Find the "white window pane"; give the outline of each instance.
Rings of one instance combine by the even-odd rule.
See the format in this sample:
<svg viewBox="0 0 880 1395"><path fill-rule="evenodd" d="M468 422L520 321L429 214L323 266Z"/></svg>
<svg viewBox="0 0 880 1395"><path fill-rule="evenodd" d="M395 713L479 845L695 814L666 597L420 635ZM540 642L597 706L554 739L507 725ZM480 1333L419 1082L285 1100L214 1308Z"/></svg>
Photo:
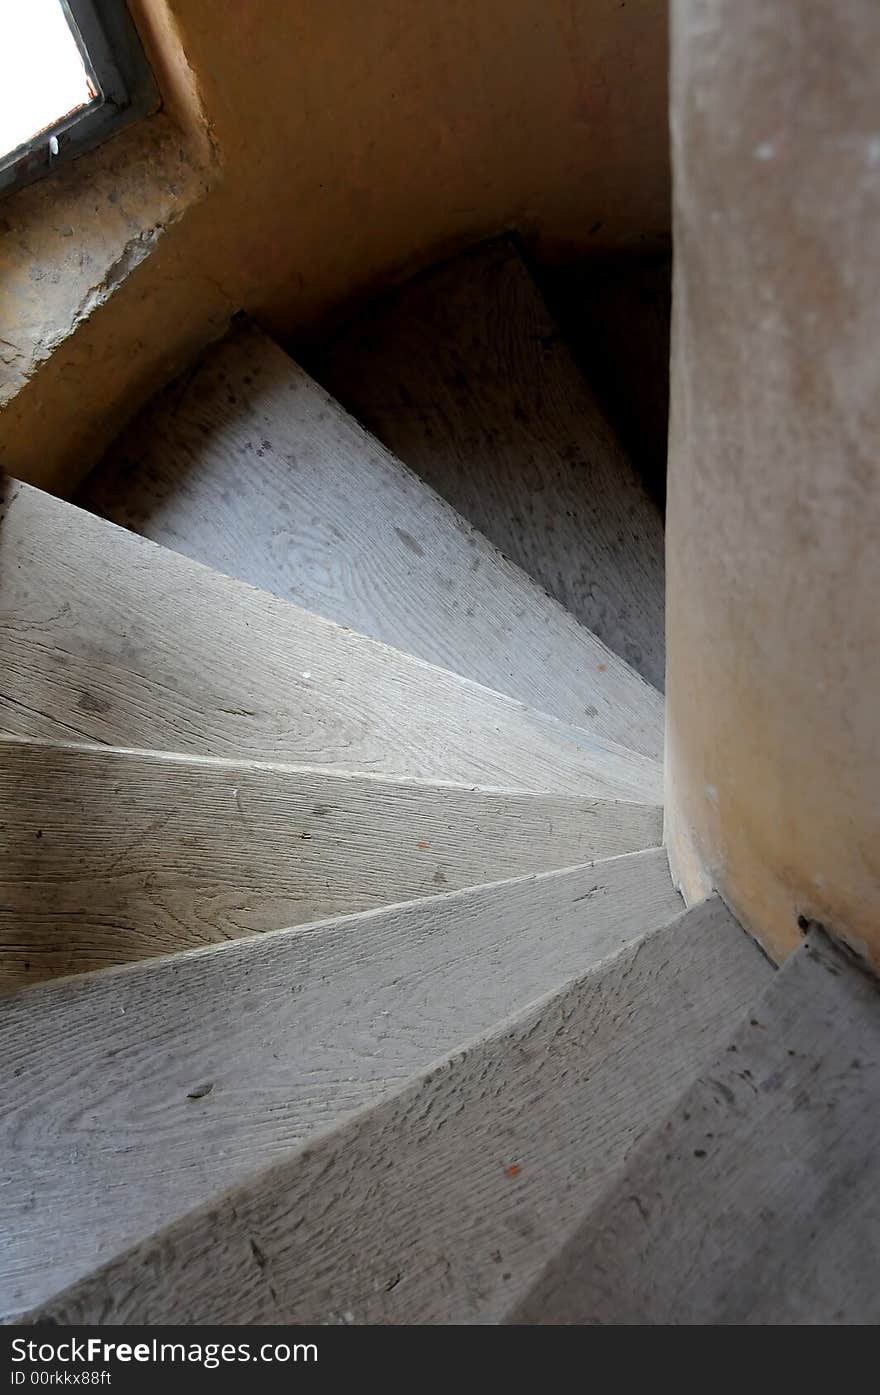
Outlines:
<svg viewBox="0 0 880 1395"><path fill-rule="evenodd" d="M58 0L0 0L0 158L73 111L89 103L94 95L77 45Z"/></svg>

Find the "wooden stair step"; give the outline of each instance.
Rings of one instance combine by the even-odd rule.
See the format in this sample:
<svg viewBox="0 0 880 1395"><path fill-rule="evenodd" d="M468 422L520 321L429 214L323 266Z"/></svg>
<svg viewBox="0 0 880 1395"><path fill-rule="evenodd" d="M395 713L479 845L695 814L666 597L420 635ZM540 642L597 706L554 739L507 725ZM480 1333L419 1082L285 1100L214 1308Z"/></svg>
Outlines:
<svg viewBox="0 0 880 1395"><path fill-rule="evenodd" d="M4 1176L0 1181L0 1314L10 1315L46 1301L62 1287L293 1149L509 1014L672 919L681 909L662 850L650 850L567 870L521 878L72 978L55 980L0 997L0 1074L5 1105L0 1124Z"/></svg>
<svg viewBox="0 0 880 1395"><path fill-rule="evenodd" d="M71 1323L464 1323L500 1321L582 1215L582 1206L606 1186L637 1142L692 1080L774 971L717 901L698 908L592 964L585 961L570 982L427 1067L366 1110L120 1255L101 1254L98 1266L72 1287L33 1306L28 1318Z"/></svg>
<svg viewBox="0 0 880 1395"><path fill-rule="evenodd" d="M880 1208L876 1163L880 1153L880 997L877 982L816 928L769 982L766 992L641 1148L516 1311L519 1322L598 1324L876 1324L880 1318Z"/></svg>
<svg viewBox="0 0 880 1395"><path fill-rule="evenodd" d="M270 761L557 793L662 802L662 772L658 763L409 656L192 561L27 485L5 480L0 512L0 731L15 735Z"/></svg>
<svg viewBox="0 0 880 1395"><path fill-rule="evenodd" d="M85 482L76 502L150 539L400 649L649 756L663 754L663 704L659 694L478 533L445 501L394 457L276 345L254 326L245 325L207 352L200 363L150 403L107 454L104 465Z"/></svg>
<svg viewBox="0 0 880 1395"><path fill-rule="evenodd" d="M358 319L315 360L314 373L374 434L584 625L658 689L664 685L664 542L662 517L621 447L557 328L514 243L505 239L469 253L407 284Z"/></svg>
<svg viewBox="0 0 880 1395"><path fill-rule="evenodd" d="M20 740L0 739L0 800L5 816L0 831L0 988L17 987L43 978L81 972L497 880L579 864L661 844L663 811L656 806L511 792L263 764Z"/></svg>

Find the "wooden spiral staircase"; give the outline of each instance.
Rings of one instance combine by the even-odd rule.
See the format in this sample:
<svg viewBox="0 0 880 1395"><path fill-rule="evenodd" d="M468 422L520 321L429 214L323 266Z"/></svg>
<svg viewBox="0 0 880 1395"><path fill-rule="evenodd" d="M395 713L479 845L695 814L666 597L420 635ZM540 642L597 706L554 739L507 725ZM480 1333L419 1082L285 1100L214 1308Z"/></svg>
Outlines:
<svg viewBox="0 0 880 1395"><path fill-rule="evenodd" d="M663 851L663 533L661 517L611 431L513 244L501 241L410 284L339 338L313 366L329 393L253 325L243 322L141 413L72 503L7 480L0 524L0 780L4 813L0 1029L3 1087L0 1309L6 1320L86 1323L802 1321L871 1309L862 1218L878 1115L865 1122L867 1066L880 1059L874 986L817 929L778 973L716 896L685 910ZM796 1163L799 1186L778 1183L782 1152Z"/></svg>

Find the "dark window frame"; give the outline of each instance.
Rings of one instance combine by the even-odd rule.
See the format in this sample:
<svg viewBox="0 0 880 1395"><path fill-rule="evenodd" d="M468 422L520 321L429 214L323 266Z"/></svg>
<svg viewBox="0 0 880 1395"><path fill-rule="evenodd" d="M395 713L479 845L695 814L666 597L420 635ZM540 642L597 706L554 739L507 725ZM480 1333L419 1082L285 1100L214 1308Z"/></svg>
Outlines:
<svg viewBox="0 0 880 1395"><path fill-rule="evenodd" d="M0 195L46 175L59 164L87 150L159 107L159 95L154 78L124 0L60 0L83 58L86 70L97 94L90 104L63 118L0 159Z"/></svg>

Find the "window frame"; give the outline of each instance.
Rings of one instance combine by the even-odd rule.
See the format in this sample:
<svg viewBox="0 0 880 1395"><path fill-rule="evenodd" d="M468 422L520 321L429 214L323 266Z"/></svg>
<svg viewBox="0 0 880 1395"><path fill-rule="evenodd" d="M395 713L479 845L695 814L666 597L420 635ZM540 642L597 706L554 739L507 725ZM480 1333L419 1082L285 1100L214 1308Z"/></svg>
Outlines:
<svg viewBox="0 0 880 1395"><path fill-rule="evenodd" d="M88 106L66 116L0 159L0 196L49 173L61 162L74 158L160 106L159 94L150 66L124 0L59 0L81 53L87 73L98 95Z"/></svg>

